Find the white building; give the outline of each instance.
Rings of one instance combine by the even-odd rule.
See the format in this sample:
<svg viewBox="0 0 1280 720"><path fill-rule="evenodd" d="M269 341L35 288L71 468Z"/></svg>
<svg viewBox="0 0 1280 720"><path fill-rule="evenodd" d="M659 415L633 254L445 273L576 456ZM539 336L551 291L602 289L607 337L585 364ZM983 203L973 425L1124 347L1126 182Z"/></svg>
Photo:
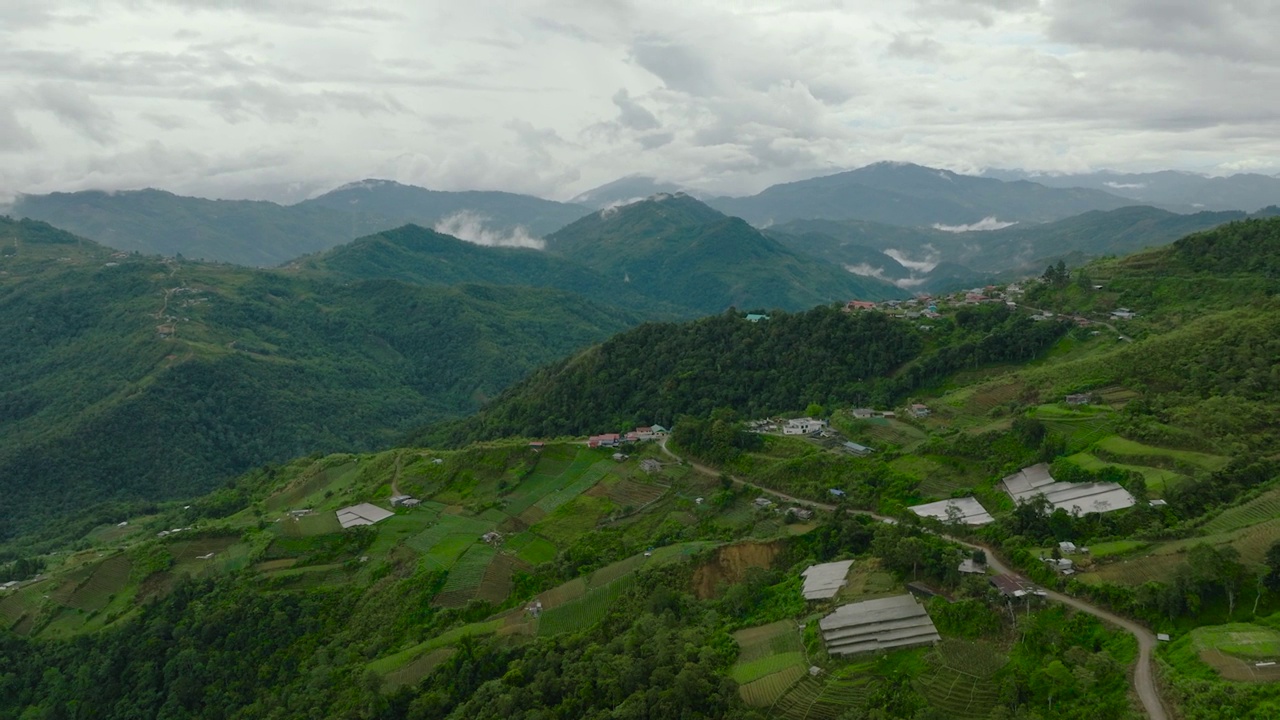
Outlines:
<svg viewBox="0 0 1280 720"><path fill-rule="evenodd" d="M783 433L786 435L804 435L825 430L828 426L827 421L806 417L788 420L783 427Z"/></svg>

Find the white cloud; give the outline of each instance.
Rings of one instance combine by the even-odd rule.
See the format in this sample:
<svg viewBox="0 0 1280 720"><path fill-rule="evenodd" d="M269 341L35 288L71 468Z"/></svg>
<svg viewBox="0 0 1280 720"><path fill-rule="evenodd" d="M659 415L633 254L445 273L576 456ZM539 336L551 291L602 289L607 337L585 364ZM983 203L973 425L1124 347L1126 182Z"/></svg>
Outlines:
<svg viewBox="0 0 1280 720"><path fill-rule="evenodd" d="M896 249L887 249L882 252L910 270L928 273L932 271L938 264L938 260L935 255L929 255L923 260L913 260L908 258L903 252Z"/></svg>
<svg viewBox="0 0 1280 720"><path fill-rule="evenodd" d="M1280 170L1280 132L1269 87L1280 85L1280 17L1270 0L1225 0L1215 3L1157 0L645 0L474 0L470 3L336 0L11 0L0 5L0 80L7 91L0 114L0 192L153 185L195 194L293 198L302 186L320 187L378 175L441 189L502 189L561 198L629 174L649 175L716 193L754 192L768 185L895 158L964 172L1003 166L1050 171L1187 169L1226 172L1236 167Z"/></svg>
<svg viewBox="0 0 1280 720"><path fill-rule="evenodd" d="M529 235L526 229L520 226L508 231L497 230L487 227L489 219L471 211L460 211L438 221L433 228L436 232L447 234L472 243L485 246L532 248L541 250L545 248L545 241Z"/></svg>
<svg viewBox="0 0 1280 720"><path fill-rule="evenodd" d="M987 231L997 230L1013 226L1018 222L1001 221L997 218L993 216L989 216L975 223L956 225L934 224L932 227L937 230L953 233L961 233Z"/></svg>

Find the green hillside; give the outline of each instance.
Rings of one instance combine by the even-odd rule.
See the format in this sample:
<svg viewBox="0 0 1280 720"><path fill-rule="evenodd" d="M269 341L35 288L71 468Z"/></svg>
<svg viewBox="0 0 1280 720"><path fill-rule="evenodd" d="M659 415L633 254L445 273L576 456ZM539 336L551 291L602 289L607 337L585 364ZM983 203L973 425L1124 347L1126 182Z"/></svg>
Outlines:
<svg viewBox="0 0 1280 720"><path fill-rule="evenodd" d="M509 390L474 417L431 430L424 436L435 442L455 443L507 435L546 436L615 430L636 423L656 422L669 426L682 414L705 415L725 406L752 417L805 408L809 403L892 403L921 388L939 382L956 371L993 364L1029 360L1044 351L1066 331L1062 323L1033 323L1001 306L966 310L924 332L913 324L878 313L850 314L827 306L796 314L779 313L755 323L731 312L684 324L646 324L568 359L542 369Z"/></svg>
<svg viewBox="0 0 1280 720"><path fill-rule="evenodd" d="M1187 235L1248 217L1242 212L1205 212L1181 215L1153 207L1137 206L1108 210L1097 210L1046 223L1021 223L995 230L952 233L927 227L909 228L859 220L798 220L769 228L766 233L791 249L810 254L841 265L875 268L891 279L916 278L913 289L936 292L987 283L990 278L1040 272L1048 264L1064 258L1073 266L1101 256L1118 256L1167 245ZM938 264L927 272L907 273L897 260L882 254L891 250L911 260Z"/></svg>
<svg viewBox="0 0 1280 720"><path fill-rule="evenodd" d="M879 710L901 718L929 712L981 717L971 709L1009 684L1029 689L1009 703L1023 709L1045 707L1119 720L1130 712L1122 666L1133 658L1125 639L1088 616L1040 605L1011 619L981 583L964 585L949 570L962 551L923 530L827 513L806 524L753 504L756 492L728 487L677 462L647 473L639 461L661 458L656 448L637 448L625 463L573 443L550 443L536 450L516 441L444 453L415 448L304 459L248 475L209 496L95 530L73 551L44 555L44 574L0 595L0 718L57 714L58 709L92 704L94 717L418 717L422 718L605 717L631 707L638 716L723 718L826 717ZM942 645L850 658L828 655L815 631L816 620L841 603L896 593L912 578L949 590L959 603L931 602L926 608L946 640ZM797 573L814 562L850 558L858 569L839 598L805 603ZM339 530L333 511L359 501L385 507L393 487L422 500L371 526ZM1041 667L1052 664L1097 674L1084 691L1065 693L1033 681ZM909 545L925 549L923 563L894 550ZM526 557L535 544L548 549L537 561Z"/></svg>
<svg viewBox="0 0 1280 720"><path fill-rule="evenodd" d="M795 310L856 297L879 299L907 296L905 292L887 283L854 275L834 265L786 249L737 218L729 218L686 195L663 196L587 216L547 237L547 249L580 263L651 298L677 301L707 313L719 312L729 307Z"/></svg>
<svg viewBox="0 0 1280 720"><path fill-rule="evenodd" d="M254 466L312 452L381 447L425 421L468 413L535 368L637 322L637 316L559 290L481 285L425 287L388 280L337 282L298 272L257 271L229 266L166 260L117 253L33 221L0 221L0 485L9 517L0 533L5 539L69 521L69 514L103 504L189 496Z"/></svg>
<svg viewBox="0 0 1280 720"><path fill-rule="evenodd" d="M390 279L419 285L446 286L467 283L545 287L579 294L589 299L611 305L637 307L649 306L642 313L647 317L689 314L678 296L667 301L650 299L633 288L620 284L589 268L553 253L527 248L484 247L414 225L408 225L346 243L316 256L299 259L289 267L342 280Z"/></svg>
<svg viewBox="0 0 1280 720"><path fill-rule="evenodd" d="M509 193L489 192L438 192L392 182L371 180L345 186L314 199L287 206L265 201L217 200L181 196L155 189L119 192L92 191L20 196L11 211L15 216L44 221L119 250L273 268L297 257L331 248L355 238L413 223L430 227L458 213L470 213L477 226L505 237L521 227L534 239L566 225L587 212L588 208Z"/></svg>

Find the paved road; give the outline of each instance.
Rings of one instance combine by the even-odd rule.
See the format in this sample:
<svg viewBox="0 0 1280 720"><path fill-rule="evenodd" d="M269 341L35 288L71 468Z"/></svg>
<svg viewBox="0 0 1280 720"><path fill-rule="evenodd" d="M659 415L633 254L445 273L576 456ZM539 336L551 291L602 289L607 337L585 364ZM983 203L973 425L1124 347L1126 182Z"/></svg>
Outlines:
<svg viewBox="0 0 1280 720"><path fill-rule="evenodd" d="M1053 591L1045 590L1047 597L1119 627L1134 636L1139 646L1139 654L1134 675L1134 687L1149 719L1154 720L1168 720L1168 716L1162 704L1152 673L1152 655L1157 641L1153 633L1142 626L1082 600ZM1003 563L991 548L953 537L942 535L945 539L970 548L983 550L987 558L987 564L998 573L1014 573L1011 569ZM837 509L834 505L803 499L765 488L759 488L761 492L791 503L831 512ZM704 474L719 476L721 472L711 467L683 459L667 449L667 442L664 438L660 444L662 452L677 461L685 463ZM847 512L866 515L888 523L896 523L895 519L866 511L851 509ZM736 485L747 485L741 478L729 476Z"/></svg>

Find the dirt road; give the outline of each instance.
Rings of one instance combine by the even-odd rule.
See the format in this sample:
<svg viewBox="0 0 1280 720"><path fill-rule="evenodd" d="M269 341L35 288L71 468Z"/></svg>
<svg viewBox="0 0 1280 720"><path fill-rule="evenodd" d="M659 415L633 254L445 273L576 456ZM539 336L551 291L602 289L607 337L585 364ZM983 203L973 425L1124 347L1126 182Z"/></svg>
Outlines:
<svg viewBox="0 0 1280 720"><path fill-rule="evenodd" d="M1155 684L1152 669L1152 655L1157 641L1153 633L1138 624L1076 598L1053 591L1046 590L1046 597L1091 615L1120 628L1134 636L1139 646L1139 654L1133 678L1135 690L1149 720L1168 720L1168 716L1163 706ZM987 558L987 564L998 573L1012 573L991 548L949 536L941 535L946 539L966 547L983 550ZM829 511L837 510L834 505L798 498L766 488L759 488L761 492L793 504ZM679 457L667 448L667 442L665 438L660 444L662 452L677 461L686 463L698 471L713 476L719 476L721 472L710 467ZM865 511L852 509L847 512L870 516L887 523L896 523L895 519ZM738 485L747 485L745 481L730 475L731 480Z"/></svg>

